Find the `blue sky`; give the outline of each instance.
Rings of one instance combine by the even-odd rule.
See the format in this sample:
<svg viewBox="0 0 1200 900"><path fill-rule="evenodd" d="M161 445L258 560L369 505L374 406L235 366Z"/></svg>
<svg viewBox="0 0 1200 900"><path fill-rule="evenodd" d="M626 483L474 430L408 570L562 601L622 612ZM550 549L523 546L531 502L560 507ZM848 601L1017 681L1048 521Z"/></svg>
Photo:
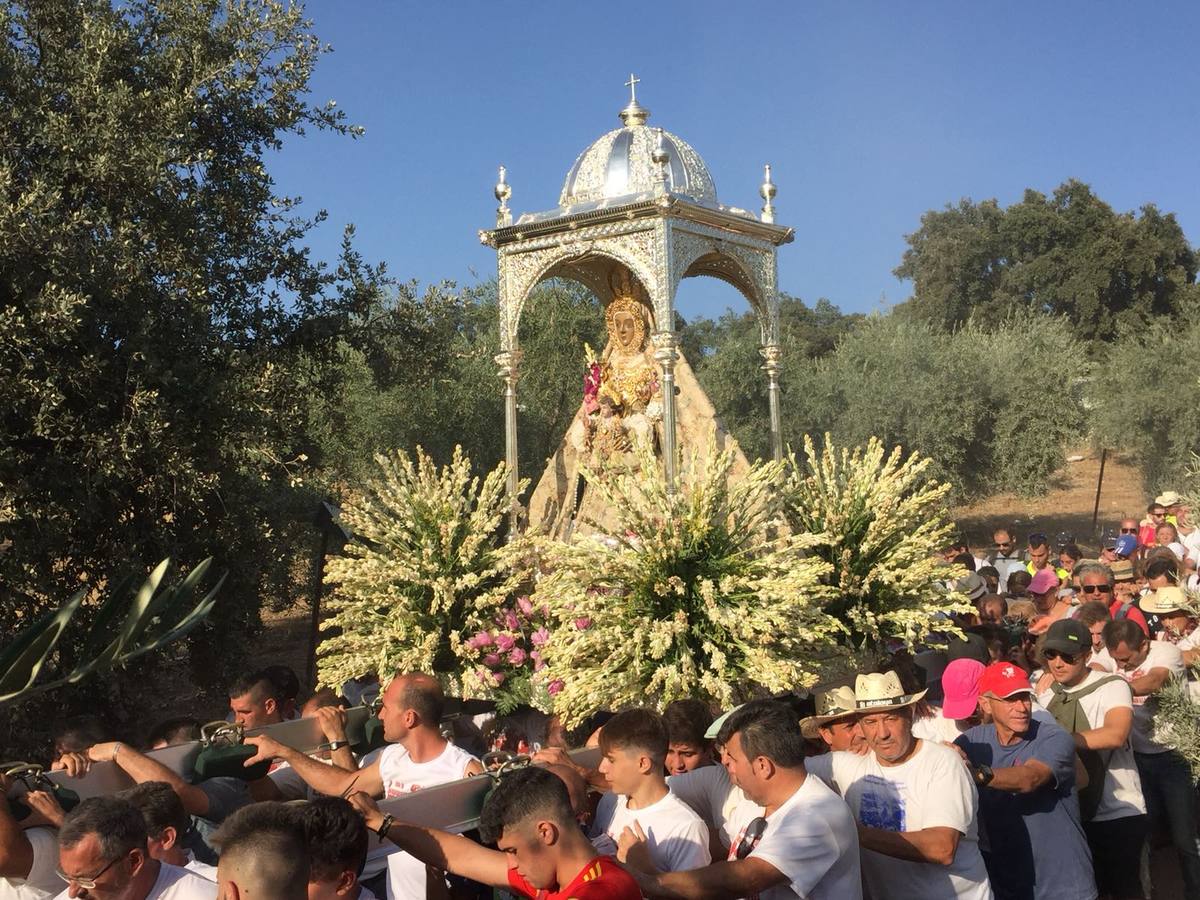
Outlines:
<svg viewBox="0 0 1200 900"><path fill-rule="evenodd" d="M705 157L722 202L756 210L763 162L771 162L778 189L777 220L796 228L796 241L780 250L780 288L810 302L824 296L848 311L867 311L905 299L911 288L891 275L922 213L965 197L1015 202L1027 186L1049 192L1068 177L1080 178L1120 211L1150 202L1175 213L1192 243L1200 242L1200 69L1195 62L1200 33L1200 4L1091 2L687 3L398 2L309 0L316 33L335 48L319 64L313 83L314 101L334 99L367 134L358 140L321 134L290 140L270 164L281 191L304 196L306 212L324 208L331 218L309 241L318 257L334 259L344 224L358 226L358 246L370 260L386 260L393 275L423 282L451 279L465 285L495 274L494 254L477 242L476 230L494 224L496 165L507 165L516 212L553 208L565 174L579 152L618 122L630 71L641 79L638 99L652 111L651 123L679 134ZM685 317L747 307L733 289L709 279L691 279L680 289L679 306Z"/></svg>

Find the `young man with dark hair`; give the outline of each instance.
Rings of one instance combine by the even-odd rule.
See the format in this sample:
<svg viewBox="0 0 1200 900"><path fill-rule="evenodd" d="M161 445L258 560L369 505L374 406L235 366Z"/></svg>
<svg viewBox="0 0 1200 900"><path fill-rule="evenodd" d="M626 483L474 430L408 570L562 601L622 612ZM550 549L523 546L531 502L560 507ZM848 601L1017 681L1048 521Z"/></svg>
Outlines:
<svg viewBox="0 0 1200 900"><path fill-rule="evenodd" d="M142 813L128 801L112 796L91 798L83 801L66 815L59 831L59 871L67 886L58 896L58 900L86 897L90 900L212 900L214 891L213 883L187 870L152 858L148 850L148 833Z"/></svg>
<svg viewBox="0 0 1200 900"><path fill-rule="evenodd" d="M458 780L484 771L478 759L443 738L439 727L444 701L442 690L436 678L424 673L407 673L394 678L385 690L379 715L388 744L373 763L355 771L318 761L265 735L247 738L245 743L258 747L258 754L245 763L250 766L263 759L280 759L290 765L303 781L318 792L327 796L342 796L352 787L374 797L398 797L423 788ZM422 897L426 891L426 867L403 853L392 853L388 859L389 895L396 897Z"/></svg>
<svg viewBox="0 0 1200 900"><path fill-rule="evenodd" d="M712 742L704 737L713 720L712 712L704 702L693 699L682 699L670 703L663 712L663 719L668 735L668 749L665 766L668 775L681 774L696 768L713 764Z"/></svg>
<svg viewBox="0 0 1200 900"><path fill-rule="evenodd" d="M214 836L214 842L220 847L221 855L218 867L218 900L307 900L310 867L305 832L296 809L280 802L262 802L243 808L229 817Z"/></svg>
<svg viewBox="0 0 1200 900"><path fill-rule="evenodd" d="M1072 734L1076 750L1088 773L1089 783L1080 793L1081 820L1091 849L1099 892L1116 900L1131 900L1143 897L1138 864L1146 838L1146 807L1141 784L1129 739L1134 718L1130 688L1119 679L1088 667L1093 655L1090 631L1076 619L1065 619L1054 623L1043 638L1042 649L1046 671L1035 683L1035 698L1040 706L1050 712L1060 726ZM1125 620L1137 631L1137 625Z"/></svg>
<svg viewBox="0 0 1200 900"><path fill-rule="evenodd" d="M120 792L116 796L131 803L139 809L146 823L148 835L148 853L154 859L187 869L211 881L216 882L216 867L195 859L194 852L185 847L184 843L193 832L192 821L175 791L165 782L149 781Z"/></svg>
<svg viewBox="0 0 1200 900"><path fill-rule="evenodd" d="M708 828L698 815L685 803L669 791L663 769L668 746L668 735L661 717L648 709L631 709L619 713L602 728L600 735L601 760L599 770L609 781L612 790L601 798L589 836L599 851L614 856L621 835L627 826L637 821L645 833L651 861L659 871L679 871L707 865L711 860Z"/></svg>
<svg viewBox="0 0 1200 900"><path fill-rule="evenodd" d="M805 771L804 743L795 714L784 704L772 700L751 701L728 715L717 736L730 781L744 792L746 800L737 806L730 823L737 829L727 860L685 872L655 873L645 849L643 833L635 825L622 836L621 847L646 896L681 898L757 896L763 900L803 897L807 900L855 900L862 897L859 845L853 819L845 804L825 784ZM684 779L694 776L695 772L678 777Z"/></svg>
<svg viewBox="0 0 1200 900"><path fill-rule="evenodd" d="M358 881L366 861L368 846L368 832L363 819L345 799L331 797L320 797L297 808L305 831L310 869L307 900L375 900L375 895Z"/></svg>
<svg viewBox="0 0 1200 900"><path fill-rule="evenodd" d="M152 727L147 734L144 747L148 750L155 750L200 739L201 722L192 717L176 717L159 722Z"/></svg>
<svg viewBox="0 0 1200 900"><path fill-rule="evenodd" d="M249 730L283 721L284 694L282 689L264 669L240 676L229 687L230 708L236 723Z"/></svg>
<svg viewBox="0 0 1200 900"><path fill-rule="evenodd" d="M497 846L495 850L443 831L402 824L382 814L374 800L363 792L352 794L350 800L364 817L367 826L426 864L481 883L540 900L640 900L641 894L634 879L610 857L600 856L575 821L566 787L555 774L533 765L505 775L486 800L480 817L481 838Z"/></svg>

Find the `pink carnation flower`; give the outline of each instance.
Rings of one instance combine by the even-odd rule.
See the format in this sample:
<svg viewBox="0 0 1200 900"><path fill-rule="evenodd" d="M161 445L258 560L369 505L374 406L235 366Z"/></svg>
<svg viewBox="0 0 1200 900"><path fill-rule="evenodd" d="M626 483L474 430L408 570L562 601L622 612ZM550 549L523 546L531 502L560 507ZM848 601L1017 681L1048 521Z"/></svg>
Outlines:
<svg viewBox="0 0 1200 900"><path fill-rule="evenodd" d="M516 646L508 655L508 660L511 665L518 666L524 664L527 656L526 651L522 648Z"/></svg>
<svg viewBox="0 0 1200 900"><path fill-rule="evenodd" d="M501 656L497 653L490 653L484 657L483 661L486 666L494 667L500 664Z"/></svg>
<svg viewBox="0 0 1200 900"><path fill-rule="evenodd" d="M555 695L562 692L565 687L565 682L561 679L554 679L547 685L547 690L550 695Z"/></svg>
<svg viewBox="0 0 1200 900"><path fill-rule="evenodd" d="M498 671L492 673L492 678L494 683L498 686L504 683L506 677L504 673Z"/></svg>
<svg viewBox="0 0 1200 900"><path fill-rule="evenodd" d="M481 649L490 646L493 642L493 636L487 631L479 631L466 642L466 646L472 649Z"/></svg>
<svg viewBox="0 0 1200 900"><path fill-rule="evenodd" d="M533 605L527 596L518 597L517 604L522 614L527 617L531 616L533 612Z"/></svg>
<svg viewBox="0 0 1200 900"><path fill-rule="evenodd" d="M498 634L495 639L496 647L502 652L506 652L514 648L516 642L514 636L507 634Z"/></svg>
<svg viewBox="0 0 1200 900"><path fill-rule="evenodd" d="M575 627L579 630L587 630L592 625L592 620L588 617L577 617L574 621Z"/></svg>
<svg viewBox="0 0 1200 900"><path fill-rule="evenodd" d="M506 609L503 614L503 623L506 628L511 631L516 631L520 629L520 622L515 612L510 609Z"/></svg>
<svg viewBox="0 0 1200 900"><path fill-rule="evenodd" d="M542 655L539 651L535 650L530 653L530 657L534 663L534 671L538 672L545 668L546 664Z"/></svg>
<svg viewBox="0 0 1200 900"><path fill-rule="evenodd" d="M550 640L550 633L544 626L539 628L531 634L530 639L533 646L538 647L544 646Z"/></svg>

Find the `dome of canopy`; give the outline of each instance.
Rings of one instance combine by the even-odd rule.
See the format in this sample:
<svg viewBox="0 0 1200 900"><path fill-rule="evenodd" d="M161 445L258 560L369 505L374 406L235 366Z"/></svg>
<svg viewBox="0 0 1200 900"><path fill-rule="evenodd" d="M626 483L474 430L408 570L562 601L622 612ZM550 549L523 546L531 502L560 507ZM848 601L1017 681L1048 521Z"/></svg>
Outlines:
<svg viewBox="0 0 1200 900"><path fill-rule="evenodd" d="M659 177L659 167L652 157L658 143L660 130L645 125L649 112L634 100L620 113L625 125L602 136L581 153L567 174L559 200L560 208L601 201L653 191ZM679 137L663 130L662 144L667 156L667 190L703 204L718 205L715 184L703 160L693 147Z"/></svg>

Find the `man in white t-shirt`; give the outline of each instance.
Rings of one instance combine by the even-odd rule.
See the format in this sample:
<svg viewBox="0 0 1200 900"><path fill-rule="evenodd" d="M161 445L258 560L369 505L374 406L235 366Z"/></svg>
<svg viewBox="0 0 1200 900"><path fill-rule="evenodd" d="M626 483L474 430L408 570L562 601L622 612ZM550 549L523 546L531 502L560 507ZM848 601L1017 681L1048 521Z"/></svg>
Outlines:
<svg viewBox="0 0 1200 900"><path fill-rule="evenodd" d="M1154 719L1158 701L1156 694L1172 680L1183 680L1186 672L1182 652L1172 643L1147 639L1141 630L1127 620L1110 622L1105 628L1104 637L1111 663L1110 669L1129 683L1133 696L1132 745L1146 803L1150 830L1167 830L1178 853L1187 897L1200 897L1200 831L1197 827L1197 817L1200 813L1193 777L1187 760L1156 733ZM1173 597L1165 588L1142 599L1142 611L1155 614L1172 613Z"/></svg>
<svg viewBox="0 0 1200 900"><path fill-rule="evenodd" d="M1043 638L1042 651L1047 670L1035 681L1035 698L1040 707L1049 711L1061 727L1072 733L1076 750L1088 772L1090 783L1080 794L1081 815L1092 856L1100 895L1121 898L1142 897L1139 863L1146 836L1146 807L1129 737L1134 717L1130 688L1121 680L1088 667L1093 657L1090 629L1076 619L1055 621Z"/></svg>
<svg viewBox="0 0 1200 900"><path fill-rule="evenodd" d="M183 868L161 862L149 856L146 824L140 811L128 801L111 796L91 798L82 802L67 814L59 831L59 866L67 885L57 896L57 900L68 900L83 893L96 900L214 900L218 889L214 883Z"/></svg>
<svg viewBox="0 0 1200 900"><path fill-rule="evenodd" d="M351 789L375 798L392 798L480 773L484 770L477 759L449 742L440 734L439 725L444 704L444 696L436 679L424 673L409 673L395 677L383 694L383 704L379 714L385 739L391 742L372 765L356 770L349 770L314 759L265 735L247 738L245 743L258 747L258 753L245 763L248 767L264 759L283 759L313 789L327 796L345 796ZM388 883L390 895L395 898L424 897L426 888L425 866L407 853L393 853L388 858Z"/></svg>
<svg viewBox="0 0 1200 900"><path fill-rule="evenodd" d="M854 900L863 896L858 841L853 819L845 804L818 779L809 776L805 768L804 745L795 716L787 705L765 699L746 704L726 717L717 738L730 779L740 787L748 800L734 811L732 821L737 830L727 861L683 872L655 873L641 831L636 825L622 833L620 849L646 896L693 897L758 897L762 900Z"/></svg>
<svg viewBox="0 0 1200 900"><path fill-rule="evenodd" d="M912 706L926 693L906 694L896 673L859 675L855 689L860 724L871 749L866 755L838 752L809 759L808 767L845 798L855 816L862 849L862 867L867 893L873 897L909 897L936 900L943 898L990 900L992 893L978 841L978 798L976 788L958 752L949 746L912 737Z"/></svg>
<svg viewBox="0 0 1200 900"><path fill-rule="evenodd" d="M619 713L603 726L600 736L601 761L598 769L609 781L612 790L600 799L589 835L599 853L616 856L618 842L625 828L637 823L646 836L651 862L658 871L679 871L708 865L710 861L708 828L699 816L684 802L670 792L664 776L664 767L668 746L668 733L661 716L647 709L630 709Z"/></svg>
<svg viewBox="0 0 1200 900"><path fill-rule="evenodd" d="M310 866L306 834L299 814L295 808L284 803L272 801L257 803L241 808L228 817L213 837L214 844L219 847L221 854L218 866L218 888L220 900L308 900Z"/></svg>

